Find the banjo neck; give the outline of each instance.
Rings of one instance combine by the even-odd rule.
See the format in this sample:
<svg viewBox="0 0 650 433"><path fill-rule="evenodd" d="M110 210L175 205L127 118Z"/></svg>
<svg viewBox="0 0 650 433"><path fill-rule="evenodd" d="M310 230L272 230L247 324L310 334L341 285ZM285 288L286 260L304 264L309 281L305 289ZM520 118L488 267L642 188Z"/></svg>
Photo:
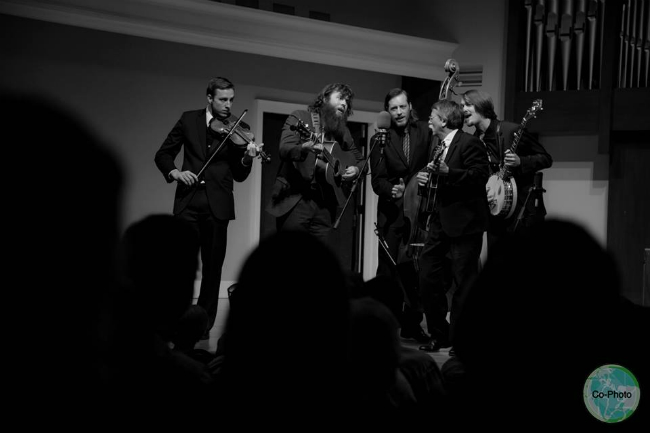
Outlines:
<svg viewBox="0 0 650 433"><path fill-rule="evenodd" d="M510 148L511 153L516 154L518 145L523 134L523 131L526 126L527 122L532 118L536 117L536 113L540 110L542 110L542 99L538 99L533 102L532 106L528 109L521 122L519 126L517 131L515 132L513 142ZM500 169L498 173L498 177L504 179L508 179L511 175L511 171L502 160Z"/></svg>

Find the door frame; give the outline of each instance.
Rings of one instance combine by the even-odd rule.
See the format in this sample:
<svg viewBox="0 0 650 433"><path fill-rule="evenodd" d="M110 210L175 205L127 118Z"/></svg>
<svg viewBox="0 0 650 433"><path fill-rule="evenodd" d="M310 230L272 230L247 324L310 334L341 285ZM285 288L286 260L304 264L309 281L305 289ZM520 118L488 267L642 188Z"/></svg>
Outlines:
<svg viewBox="0 0 650 433"><path fill-rule="evenodd" d="M376 221L377 197L372 189L371 181L364 182L365 190L364 217L362 221L363 239L363 245L360 246L363 252L362 271L363 279L367 280L375 276L378 263L378 243L374 229ZM253 105L255 116L255 137L263 137L263 121L264 113L289 114L296 110L304 110L307 105L260 99L255 99ZM251 200L251 224L250 231L254 246L260 242L260 230L262 206L262 175L261 170L253 170L250 174L253 188ZM349 117L349 121L368 124L368 131L375 131L376 127L377 113L359 110L355 109L353 115ZM367 137L368 145L372 134L368 132Z"/></svg>

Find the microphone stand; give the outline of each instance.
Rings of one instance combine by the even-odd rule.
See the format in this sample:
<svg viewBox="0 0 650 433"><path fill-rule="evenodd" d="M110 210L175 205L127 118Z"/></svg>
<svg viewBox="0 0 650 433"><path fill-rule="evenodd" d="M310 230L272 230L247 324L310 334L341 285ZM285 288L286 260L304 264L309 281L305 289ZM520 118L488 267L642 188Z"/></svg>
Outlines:
<svg viewBox="0 0 650 433"><path fill-rule="evenodd" d="M389 247L385 239L381 234L378 227L376 222L374 223L375 227L374 232L378 239L378 243L382 248L386 254L390 261L394 269L395 273L396 281L402 291L404 297L405 303L410 306L410 301L406 301L410 298L407 292L401 275L396 261L390 252Z"/></svg>
<svg viewBox="0 0 650 433"><path fill-rule="evenodd" d="M534 182L533 185L529 190L526 198L521 208L517 217L517 220L514 227L512 232L515 233L517 228L519 224L523 219L523 215L526 208L527 203L533 193L533 192L541 190L542 192L546 192L546 190L540 186L538 187Z"/></svg>
<svg viewBox="0 0 650 433"><path fill-rule="evenodd" d="M350 193L347 198L345 203L338 217L333 226L335 230L339 225L343 215L351 199L354 195L356 191L358 184L359 178L363 175L371 155L377 143L381 141L382 143L379 145L381 146L385 145L385 138L380 138L375 140L372 144L367 156L361 169L354 180L352 181L352 185Z"/></svg>

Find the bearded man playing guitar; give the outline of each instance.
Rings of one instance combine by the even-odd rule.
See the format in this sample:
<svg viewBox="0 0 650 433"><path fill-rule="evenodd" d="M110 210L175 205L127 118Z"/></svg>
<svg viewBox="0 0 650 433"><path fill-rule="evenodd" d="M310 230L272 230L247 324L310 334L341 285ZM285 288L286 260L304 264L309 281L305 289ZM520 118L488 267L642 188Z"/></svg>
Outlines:
<svg viewBox="0 0 650 433"><path fill-rule="evenodd" d="M290 114L284 124L279 145L279 155L282 162L278 171L271 195L271 200L265 209L276 218L276 230L306 231L328 244L328 235L337 216L338 210L342 208L351 188L351 183L357 179L364 160L363 155L356 146L346 123L352 112L353 91L348 85L341 83L333 83L325 86L306 110L297 110Z"/></svg>
<svg viewBox="0 0 650 433"><path fill-rule="evenodd" d="M499 120L495 112L492 98L487 92L476 90L469 90L462 95L461 105L465 118L465 125L476 127L474 135L482 140L487 149L492 174L506 168L516 189L516 193L509 212L500 212L496 209L499 191L489 187L490 181L486 189L491 210L489 226L487 233L488 249L500 238L509 233L523 233L536 223L543 221L546 213L542 198L541 173L537 175L538 185L534 185L536 173L552 165L552 158L542 145L522 126L515 123ZM536 108L541 109L541 100L539 108L534 104L529 113ZM515 144L516 152L512 152L513 143Z"/></svg>

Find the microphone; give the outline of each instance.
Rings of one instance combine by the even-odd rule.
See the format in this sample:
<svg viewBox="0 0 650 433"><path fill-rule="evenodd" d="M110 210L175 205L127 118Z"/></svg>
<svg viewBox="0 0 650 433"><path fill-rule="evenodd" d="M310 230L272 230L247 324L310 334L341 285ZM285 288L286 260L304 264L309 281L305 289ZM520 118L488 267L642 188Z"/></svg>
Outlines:
<svg viewBox="0 0 650 433"><path fill-rule="evenodd" d="M388 130L391 125L391 118L390 114L386 111L381 111L378 116L377 121L377 132L378 136L377 140L380 146L385 145L388 134Z"/></svg>

